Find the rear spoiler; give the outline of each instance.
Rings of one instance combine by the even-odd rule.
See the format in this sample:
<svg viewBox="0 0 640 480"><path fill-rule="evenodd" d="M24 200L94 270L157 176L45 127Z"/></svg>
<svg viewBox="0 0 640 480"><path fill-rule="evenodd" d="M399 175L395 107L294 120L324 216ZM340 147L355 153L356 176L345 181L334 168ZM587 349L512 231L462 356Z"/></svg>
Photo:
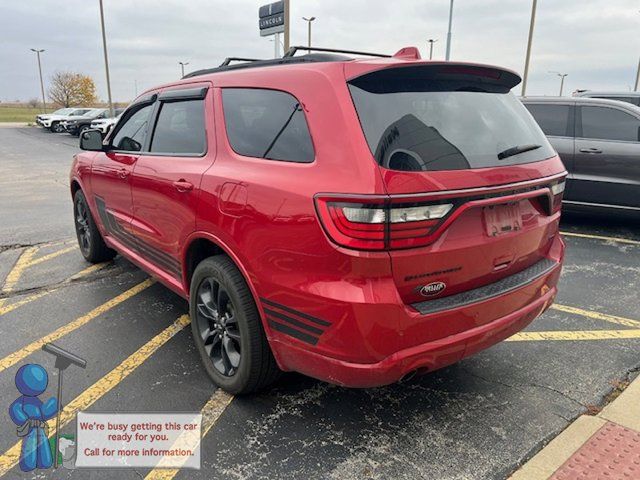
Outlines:
<svg viewBox="0 0 640 480"><path fill-rule="evenodd" d="M372 93L380 93L420 91L424 90L433 91L481 91L495 93L506 93L521 82L521 78L515 72L497 67L472 64L441 62L425 62L415 63L405 64L380 65L358 75L348 77L348 83Z"/></svg>

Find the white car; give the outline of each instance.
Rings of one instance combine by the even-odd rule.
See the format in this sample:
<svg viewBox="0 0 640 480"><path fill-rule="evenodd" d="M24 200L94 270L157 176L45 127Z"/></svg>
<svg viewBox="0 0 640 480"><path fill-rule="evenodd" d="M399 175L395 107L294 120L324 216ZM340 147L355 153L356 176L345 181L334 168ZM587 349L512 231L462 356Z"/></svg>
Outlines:
<svg viewBox="0 0 640 480"><path fill-rule="evenodd" d="M93 120L91 123L91 129L95 129L100 131L104 136L110 131L117 122L121 116L124 109L122 108L118 108L114 110L115 116L113 117Z"/></svg>
<svg viewBox="0 0 640 480"><path fill-rule="evenodd" d="M51 114L36 115L36 123L44 128L47 128L56 133L65 132L64 128L61 123L62 121L67 120L72 117L82 116L92 110L91 108L64 108L56 111Z"/></svg>

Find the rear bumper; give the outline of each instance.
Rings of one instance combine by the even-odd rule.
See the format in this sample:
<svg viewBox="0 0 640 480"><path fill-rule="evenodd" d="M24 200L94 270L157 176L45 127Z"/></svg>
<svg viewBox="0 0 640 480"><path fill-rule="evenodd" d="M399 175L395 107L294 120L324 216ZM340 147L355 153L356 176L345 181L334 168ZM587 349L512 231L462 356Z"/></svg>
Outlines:
<svg viewBox="0 0 640 480"><path fill-rule="evenodd" d="M300 373L339 385L364 388L391 384L413 371L426 372L444 367L492 346L522 330L553 303L564 258L564 243L557 234L547 258L513 276L493 284L450 297L444 309L440 301L431 301L437 308L429 309L422 305L387 304L378 300L389 289L383 284L379 289L371 289L376 295L364 303L352 303L337 322L317 309L312 312L320 318L310 316L311 310L297 311L268 301L271 305L266 310L267 330L273 353L281 369ZM306 326L306 336L292 335L296 326ZM289 322L289 327L273 330L280 320ZM309 325L300 324L312 320L316 332L308 335Z"/></svg>
<svg viewBox="0 0 640 480"><path fill-rule="evenodd" d="M522 330L551 305L558 290L553 286L547 292L524 307L510 314L484 325L437 340L399 351L376 363L366 364L348 362L318 354L294 345L278 345L278 341L273 345L278 352L278 358L284 368L298 371L312 377L340 385L357 388L366 388L386 385L396 382L413 371L426 372L445 367L475 353L490 347ZM561 265L557 264L556 270L560 269Z"/></svg>

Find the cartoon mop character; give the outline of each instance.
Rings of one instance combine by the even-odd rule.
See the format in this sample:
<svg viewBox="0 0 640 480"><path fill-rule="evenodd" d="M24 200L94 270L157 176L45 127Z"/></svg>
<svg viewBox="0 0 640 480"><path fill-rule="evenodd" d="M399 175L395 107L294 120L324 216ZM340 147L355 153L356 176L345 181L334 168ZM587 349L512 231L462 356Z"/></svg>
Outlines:
<svg viewBox="0 0 640 480"><path fill-rule="evenodd" d="M20 367L15 376L15 384L21 396L12 403L9 409L9 413L12 420L17 426L17 435L22 438L22 445L19 466L22 471L27 472L36 469L49 469L52 465L53 459L48 437L48 427L47 420L53 418L58 410L58 402L55 396L42 403L38 396L45 392L48 385L48 376L46 371L42 366L35 364L28 364Z"/></svg>

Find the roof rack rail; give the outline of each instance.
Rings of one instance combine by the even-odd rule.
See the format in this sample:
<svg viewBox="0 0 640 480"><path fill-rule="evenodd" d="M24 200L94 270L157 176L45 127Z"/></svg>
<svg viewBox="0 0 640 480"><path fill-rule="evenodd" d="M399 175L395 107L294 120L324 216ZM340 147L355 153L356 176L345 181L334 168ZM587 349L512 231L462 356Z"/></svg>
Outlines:
<svg viewBox="0 0 640 480"><path fill-rule="evenodd" d="M392 55L378 53L357 51L351 50L337 49L316 47L300 46L293 46L284 54L283 58L292 57L295 55L298 50L308 51L309 53L314 52L340 53L349 54L369 56L375 57L390 58Z"/></svg>
<svg viewBox="0 0 640 480"><path fill-rule="evenodd" d="M240 62L254 62L262 60L260 59L249 58L239 57L227 57L219 66L221 67L229 65L230 63L235 61Z"/></svg>

